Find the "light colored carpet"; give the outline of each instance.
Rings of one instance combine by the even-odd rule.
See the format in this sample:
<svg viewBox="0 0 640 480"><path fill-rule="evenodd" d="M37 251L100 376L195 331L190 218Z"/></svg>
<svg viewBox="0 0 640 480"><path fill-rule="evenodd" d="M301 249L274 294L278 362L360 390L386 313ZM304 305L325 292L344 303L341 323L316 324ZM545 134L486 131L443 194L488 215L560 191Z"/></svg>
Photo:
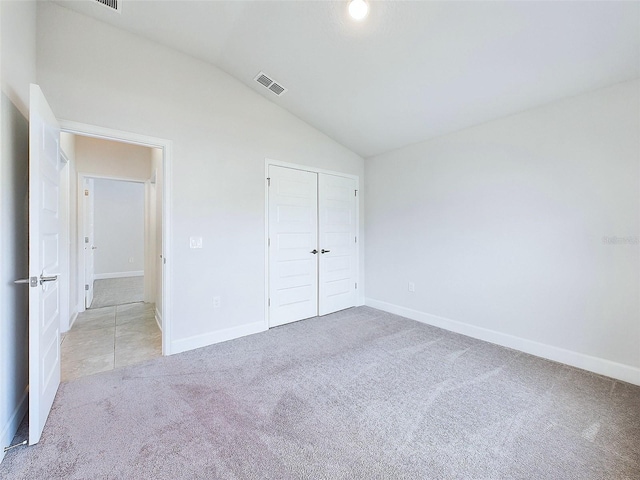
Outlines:
<svg viewBox="0 0 640 480"><path fill-rule="evenodd" d="M136 276L132 277L128 277L109 279L94 280L94 296L90 307L91 309L140 302L144 301L144 276Z"/></svg>
<svg viewBox="0 0 640 480"><path fill-rule="evenodd" d="M640 388L364 307L280 327L260 334L84 378L62 384L39 445L11 450L0 467L0 478L131 479L301 479L640 479Z"/></svg>

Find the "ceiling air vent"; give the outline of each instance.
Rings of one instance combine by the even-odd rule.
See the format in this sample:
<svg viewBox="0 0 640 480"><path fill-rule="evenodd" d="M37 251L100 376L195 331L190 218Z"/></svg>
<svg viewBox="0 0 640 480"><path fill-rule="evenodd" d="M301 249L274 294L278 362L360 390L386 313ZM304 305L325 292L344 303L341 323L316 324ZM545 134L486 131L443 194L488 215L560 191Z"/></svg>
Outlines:
<svg viewBox="0 0 640 480"><path fill-rule="evenodd" d="M276 95L280 96L287 91L287 89L274 81L267 75L263 72L260 72L254 79L260 84L269 90Z"/></svg>
<svg viewBox="0 0 640 480"><path fill-rule="evenodd" d="M94 0L98 3L110 9L119 13L121 12L121 6L122 0Z"/></svg>
<svg viewBox="0 0 640 480"><path fill-rule="evenodd" d="M274 82L274 84L273 82L269 88L269 89L277 95L281 95L285 90L285 88Z"/></svg>

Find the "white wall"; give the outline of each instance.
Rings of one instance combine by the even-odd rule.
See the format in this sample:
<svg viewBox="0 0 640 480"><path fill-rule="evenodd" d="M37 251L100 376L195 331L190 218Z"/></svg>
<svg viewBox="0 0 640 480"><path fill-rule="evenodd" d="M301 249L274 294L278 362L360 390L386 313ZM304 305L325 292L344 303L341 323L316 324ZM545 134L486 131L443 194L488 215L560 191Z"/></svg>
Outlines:
<svg viewBox="0 0 640 480"><path fill-rule="evenodd" d="M80 173L96 176L102 176L143 181L149 180L151 174L151 159L152 149L147 147L89 137L80 135L75 135L76 147L77 169Z"/></svg>
<svg viewBox="0 0 640 480"><path fill-rule="evenodd" d="M264 326L264 240L265 157L363 176L363 159L216 68L170 49L123 32L49 2L41 2L38 11L38 81L54 110L60 118L167 139L173 141L172 202L172 250L166 254L172 269L172 350L176 351L255 331ZM204 249L189 250L189 236L203 236ZM221 308L212 310L212 296L221 296Z"/></svg>
<svg viewBox="0 0 640 480"><path fill-rule="evenodd" d="M640 82L633 81L565 100L366 160L367 303L375 306L610 375L640 383L640 260L638 240L640 212ZM606 244L604 237L630 237L628 244ZM415 293L408 292L408 282L415 282Z"/></svg>
<svg viewBox="0 0 640 480"><path fill-rule="evenodd" d="M109 180L105 179L94 179L94 245L98 247L94 253L94 272L97 278L115 278L114 276L129 276L126 274L141 274L144 270L145 188L144 183Z"/></svg>
<svg viewBox="0 0 640 480"><path fill-rule="evenodd" d="M36 8L34 2L20 1L1 1L0 6L0 82L1 86L0 103L0 431L0 447L9 445L27 408L28 360L28 286L12 284L15 279L28 277L28 129L29 83L35 81L36 73ZM0 448L0 460L5 456Z"/></svg>

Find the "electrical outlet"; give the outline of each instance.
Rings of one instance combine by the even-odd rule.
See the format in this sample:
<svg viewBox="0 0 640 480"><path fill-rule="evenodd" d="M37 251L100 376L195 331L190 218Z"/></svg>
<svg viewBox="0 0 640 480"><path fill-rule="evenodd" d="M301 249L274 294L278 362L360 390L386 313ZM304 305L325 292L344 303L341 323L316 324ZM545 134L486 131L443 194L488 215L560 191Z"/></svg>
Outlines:
<svg viewBox="0 0 640 480"><path fill-rule="evenodd" d="M408 282L408 291L411 292L415 292L415 283L411 282Z"/></svg>
<svg viewBox="0 0 640 480"><path fill-rule="evenodd" d="M191 237L190 238L190 248L193 249L199 249L203 248L203 241L202 237L198 236L193 236Z"/></svg>
<svg viewBox="0 0 640 480"><path fill-rule="evenodd" d="M220 296L216 296L214 297L213 298L213 308L220 308L221 304L221 300Z"/></svg>
<svg viewBox="0 0 640 480"><path fill-rule="evenodd" d="M130 264L134 263L134 257L129 257L129 262Z"/></svg>

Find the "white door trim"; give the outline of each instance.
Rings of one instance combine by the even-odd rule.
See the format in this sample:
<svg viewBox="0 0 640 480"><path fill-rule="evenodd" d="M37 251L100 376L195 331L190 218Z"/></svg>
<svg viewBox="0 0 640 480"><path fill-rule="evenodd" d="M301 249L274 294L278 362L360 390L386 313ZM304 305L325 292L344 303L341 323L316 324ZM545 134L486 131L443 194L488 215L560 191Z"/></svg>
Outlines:
<svg viewBox="0 0 640 480"><path fill-rule="evenodd" d="M84 312L92 302L93 298L93 283L91 283L91 287L87 290L89 283L95 281L95 260L94 253L88 250L89 246L92 248L94 243L94 231L92 230L89 244L85 243L85 238L87 233L87 215L94 221L94 208L95 204L92 196L87 197L84 193L87 188L92 189L94 184L91 177L78 174L77 183L78 187L77 192L78 197L77 204L77 252L79 300L82 302L78 306L78 312ZM87 278L87 256L90 256L92 262L91 279ZM92 206L87 209L87 202Z"/></svg>
<svg viewBox="0 0 640 480"><path fill-rule="evenodd" d="M264 211L265 215L264 230L264 249L265 267L264 326L265 330L269 330L269 297L270 293L269 270L269 247L268 243L269 235L269 187L267 179L269 176L269 166L273 165L316 173L321 173L349 178L355 181L358 198L360 195L359 176L351 174L298 164L265 158L265 175ZM361 242L360 237L360 201L356 201L356 223L358 235L358 241L356 245L356 282L360 286L360 246ZM356 295L356 302L359 297L361 295Z"/></svg>
<svg viewBox="0 0 640 480"><path fill-rule="evenodd" d="M70 264L71 252L70 215L76 212L71 212L70 205L71 198L69 189L71 177L68 164L69 160L61 146L59 152L61 164L61 182L59 195L60 201L61 237L60 247L61 259L61 278L65 280L60 286L60 332L68 332L71 326L71 317L76 310L76 306L70 306L70 299L71 295L70 288Z"/></svg>
<svg viewBox="0 0 640 480"><path fill-rule="evenodd" d="M157 293L163 297L162 328L162 351L164 356L172 354L171 348L172 332L172 297L171 293L172 263L171 249L172 229L171 221L172 205L172 141L164 139L103 127L67 120L59 120L61 131L73 134L133 144L143 146L163 149L163 159L162 163L163 173L162 208L162 237L163 241L162 252L164 267L164 271L162 275L162 292ZM98 175L91 176L99 179Z"/></svg>

